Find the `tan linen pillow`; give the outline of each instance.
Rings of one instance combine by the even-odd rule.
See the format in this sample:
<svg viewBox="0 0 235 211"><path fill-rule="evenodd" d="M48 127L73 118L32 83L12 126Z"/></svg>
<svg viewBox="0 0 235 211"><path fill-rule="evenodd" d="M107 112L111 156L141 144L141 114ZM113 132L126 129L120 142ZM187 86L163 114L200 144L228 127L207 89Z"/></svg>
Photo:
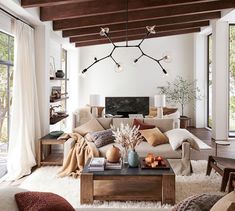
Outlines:
<svg viewBox="0 0 235 211"><path fill-rule="evenodd" d="M230 192L230 193L226 195L214 204L214 205L211 209L210 211L223 211L221 210L234 211L235 209L235 191L234 191Z"/></svg>
<svg viewBox="0 0 235 211"><path fill-rule="evenodd" d="M78 133L83 136L85 136L87 133L92 132L100 131L104 130L104 129L98 121L94 118L92 119L86 123L74 129L73 132Z"/></svg>
<svg viewBox="0 0 235 211"><path fill-rule="evenodd" d="M167 137L168 136L166 136L156 127L157 128L142 130L140 130L141 135L144 137L151 146L156 146L162 144L169 143L169 141Z"/></svg>

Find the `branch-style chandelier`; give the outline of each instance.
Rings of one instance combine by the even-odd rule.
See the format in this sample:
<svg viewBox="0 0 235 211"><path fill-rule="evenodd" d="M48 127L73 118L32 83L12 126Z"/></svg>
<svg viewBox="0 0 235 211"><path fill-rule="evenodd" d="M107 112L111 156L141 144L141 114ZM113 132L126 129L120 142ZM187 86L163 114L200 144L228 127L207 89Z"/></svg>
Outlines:
<svg viewBox="0 0 235 211"><path fill-rule="evenodd" d="M122 68L121 64L116 61L113 56L115 49L120 48L124 48L122 47L129 48L138 48L141 53L141 55L133 61L136 63L144 56L154 61L159 65L162 70L164 74L168 74L167 73L166 69L162 66L161 61L170 62L170 56L168 55L164 55L159 59L154 58L147 54L142 50L141 46L145 39L151 35L152 34L156 34L156 30L155 29L156 25L150 26L146 26L146 33L142 40L136 45L129 45L128 42L128 0L126 2L127 7L126 20L126 44L124 45L116 45L112 40L109 35L109 29L108 27L102 28L101 26L100 36L105 36L113 46L113 48L110 53L110 54L99 59L98 60L95 56L93 63L82 71L82 74L86 73L88 69L89 69L94 65L99 62L108 58L111 58L115 64L119 71L122 71L123 66Z"/></svg>

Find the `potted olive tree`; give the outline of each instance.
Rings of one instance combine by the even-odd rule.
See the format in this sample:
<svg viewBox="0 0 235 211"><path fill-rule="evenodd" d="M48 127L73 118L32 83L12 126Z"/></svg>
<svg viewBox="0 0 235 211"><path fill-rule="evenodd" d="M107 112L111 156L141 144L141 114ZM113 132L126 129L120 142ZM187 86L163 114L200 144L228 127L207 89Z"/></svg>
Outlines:
<svg viewBox="0 0 235 211"><path fill-rule="evenodd" d="M177 76L175 80L172 82L167 82L167 85L163 87L158 87L160 90L160 94L164 94L166 96L166 100L170 103L172 103L177 104L181 106L181 118L189 118L186 116L184 116L184 109L185 105L189 104L191 101L196 100L200 100L201 98L200 94L200 90L196 85L196 80L190 81L184 79L180 76Z"/></svg>

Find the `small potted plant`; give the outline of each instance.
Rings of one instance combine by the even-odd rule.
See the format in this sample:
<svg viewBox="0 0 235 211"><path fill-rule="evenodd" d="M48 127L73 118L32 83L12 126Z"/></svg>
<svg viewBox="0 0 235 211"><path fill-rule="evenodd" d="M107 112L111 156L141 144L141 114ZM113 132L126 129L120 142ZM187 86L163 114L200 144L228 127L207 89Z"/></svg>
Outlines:
<svg viewBox="0 0 235 211"><path fill-rule="evenodd" d="M124 148L124 152L123 161L124 163L128 161L129 166L132 167L137 167L139 163L139 158L137 152L136 153L135 148L143 139L138 130L140 128L135 126L132 127L127 124L128 125L124 125L122 122L119 129L118 127L117 129L113 126L111 126L113 134L113 135L115 138L115 142L119 144ZM128 154L128 158L127 156Z"/></svg>

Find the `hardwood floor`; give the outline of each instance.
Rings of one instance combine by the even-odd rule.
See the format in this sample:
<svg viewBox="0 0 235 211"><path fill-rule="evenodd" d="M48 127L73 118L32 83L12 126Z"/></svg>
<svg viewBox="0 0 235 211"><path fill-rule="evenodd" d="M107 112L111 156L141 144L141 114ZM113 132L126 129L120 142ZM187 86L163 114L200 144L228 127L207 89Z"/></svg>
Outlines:
<svg viewBox="0 0 235 211"><path fill-rule="evenodd" d="M211 131L205 128L188 128L188 130L196 136L207 144L213 148L210 150L203 150L199 152L195 150L192 150L191 153L191 159L194 160L207 160L209 155L215 155L215 143L213 138L212 140ZM230 144L229 146L219 146L218 144L217 151L217 156L232 158L234 158L235 160L235 140L229 140Z"/></svg>

